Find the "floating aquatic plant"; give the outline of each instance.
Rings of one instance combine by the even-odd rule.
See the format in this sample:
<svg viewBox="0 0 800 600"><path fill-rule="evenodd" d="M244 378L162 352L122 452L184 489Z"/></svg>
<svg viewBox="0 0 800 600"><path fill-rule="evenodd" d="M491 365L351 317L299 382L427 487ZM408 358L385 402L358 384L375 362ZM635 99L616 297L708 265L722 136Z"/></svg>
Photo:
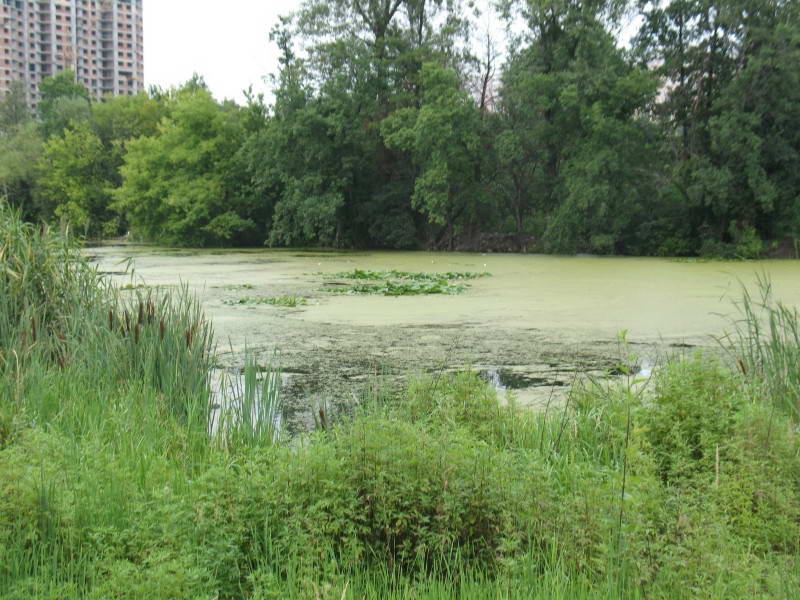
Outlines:
<svg viewBox="0 0 800 600"><path fill-rule="evenodd" d="M411 272L392 270L378 271L355 269L350 271L328 274L321 274L327 279L343 279L363 281L373 281L381 283L364 283L344 284L336 286L328 284L324 291L340 294L397 296L404 296L438 294L453 295L461 294L466 290L466 286L451 283L454 281L475 279L491 275L489 273L465 272L443 272L439 273L419 272Z"/></svg>
<svg viewBox="0 0 800 600"><path fill-rule="evenodd" d="M431 272L410 272L393 270L375 271L371 270L353 269L355 270L328 274L319 273L327 278L340 279L375 280L390 280L397 279L415 281L433 281L433 282L475 279L492 275L487 272L443 272L439 273Z"/></svg>
<svg viewBox="0 0 800 600"><path fill-rule="evenodd" d="M289 308L293 308L307 304L307 299L299 296L280 296L278 297L247 297L231 300L224 300L223 303L230 305L267 305L284 307Z"/></svg>

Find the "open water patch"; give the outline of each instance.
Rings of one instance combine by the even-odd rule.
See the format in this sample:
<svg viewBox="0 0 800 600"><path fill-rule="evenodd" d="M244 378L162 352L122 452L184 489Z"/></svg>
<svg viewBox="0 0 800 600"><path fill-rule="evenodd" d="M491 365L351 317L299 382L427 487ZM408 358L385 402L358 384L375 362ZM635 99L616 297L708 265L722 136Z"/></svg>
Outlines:
<svg viewBox="0 0 800 600"><path fill-rule="evenodd" d="M529 374L507 369L480 370L478 375L492 385L498 392L505 392L509 390L523 390L536 387L563 387L569 385L565 381L555 378Z"/></svg>

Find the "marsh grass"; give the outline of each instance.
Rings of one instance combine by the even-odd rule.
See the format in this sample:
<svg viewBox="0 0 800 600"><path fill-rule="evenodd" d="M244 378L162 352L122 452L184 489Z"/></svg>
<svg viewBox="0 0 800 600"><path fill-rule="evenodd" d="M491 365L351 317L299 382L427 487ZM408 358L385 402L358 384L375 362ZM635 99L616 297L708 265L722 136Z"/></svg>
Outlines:
<svg viewBox="0 0 800 600"><path fill-rule="evenodd" d="M730 320L731 331L717 339L744 375L762 382L767 386L769 396L777 402L779 409L789 412L796 420L800 419L800 315L795 307L789 306L775 299L771 282L766 275L760 275L757 280L757 290L755 295L742 285L742 297L736 304L738 315Z"/></svg>
<svg viewBox="0 0 800 600"><path fill-rule="evenodd" d="M260 368L250 358L232 383L235 390L215 396L208 373L215 362L212 330L186 289L122 296L103 281L58 234L20 225L13 215L1 213L12 242L4 245L0 287L20 301L12 304L0 294L0 350L0 599L18 599L333 598L621 598L793 598L800 583L800 472L798 428L773 394L797 384L783 373L769 385L770 370L783 364L755 344L746 377L703 354L665 365L642 392L635 380L577 380L567 401L537 413L499 403L496 394L477 374L439 372L416 378L390 399L382 392L322 429L290 440L280 435L280 396L277 370ZM208 435L215 409L219 417L218 435ZM36 274L24 264L28 256L44 269ZM791 346L791 337L780 335L781 345Z"/></svg>
<svg viewBox="0 0 800 600"><path fill-rule="evenodd" d="M212 417L211 427L215 440L224 447L229 449L242 446L251 447L262 445L271 445L281 440L282 406L280 391L280 372L274 365L275 359L266 367L260 366L252 354L246 351L245 365L238 376L233 376L229 371L224 373L220 387L218 412Z"/></svg>

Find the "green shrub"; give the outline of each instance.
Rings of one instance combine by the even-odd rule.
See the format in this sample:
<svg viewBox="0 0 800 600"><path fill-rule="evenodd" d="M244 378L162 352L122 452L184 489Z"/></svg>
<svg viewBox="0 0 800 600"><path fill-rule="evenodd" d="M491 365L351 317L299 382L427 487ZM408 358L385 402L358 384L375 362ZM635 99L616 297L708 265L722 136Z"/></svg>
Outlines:
<svg viewBox="0 0 800 600"><path fill-rule="evenodd" d="M637 425L643 427L657 464L659 475L666 484L678 484L698 476L713 479L717 452L727 448L739 414L746 403L735 377L727 374L716 360L708 356L698 355L693 359L668 365L656 380L655 392L651 402L644 406L637 414Z"/></svg>

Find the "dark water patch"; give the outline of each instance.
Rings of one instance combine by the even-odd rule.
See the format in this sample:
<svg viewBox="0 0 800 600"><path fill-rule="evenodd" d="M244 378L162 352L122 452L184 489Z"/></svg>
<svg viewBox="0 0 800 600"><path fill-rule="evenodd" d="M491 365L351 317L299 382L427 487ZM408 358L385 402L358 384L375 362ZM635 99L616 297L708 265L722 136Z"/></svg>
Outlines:
<svg viewBox="0 0 800 600"><path fill-rule="evenodd" d="M538 376L505 369L498 369L494 370L485 370L478 373L480 377L492 384L495 388L502 391L509 390L521 390L536 387L563 387L568 385L567 382L550 377Z"/></svg>

